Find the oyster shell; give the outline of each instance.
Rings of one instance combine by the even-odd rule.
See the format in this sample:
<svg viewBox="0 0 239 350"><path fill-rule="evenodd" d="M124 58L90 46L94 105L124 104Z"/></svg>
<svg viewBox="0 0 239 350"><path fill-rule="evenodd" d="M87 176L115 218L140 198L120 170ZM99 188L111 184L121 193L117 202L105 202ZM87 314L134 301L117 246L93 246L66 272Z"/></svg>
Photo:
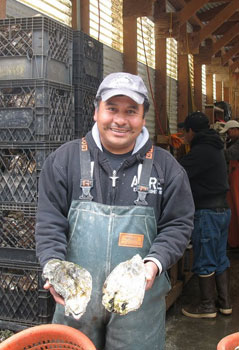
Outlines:
<svg viewBox="0 0 239 350"><path fill-rule="evenodd" d="M92 279L91 275L87 270L72 262L57 260L59 259L51 259L45 266L43 270L43 278L48 279L50 284L54 287L55 291L63 297L65 302L65 315L72 315L75 319L79 319L84 313L91 296L92 286Z"/></svg>
<svg viewBox="0 0 239 350"><path fill-rule="evenodd" d="M121 263L117 265L107 278L103 286L103 294L102 303L106 309L110 312L117 313L121 315L126 315L128 312L137 310L142 304L145 292L146 278L146 273L144 264L142 259L138 253L131 259Z"/></svg>

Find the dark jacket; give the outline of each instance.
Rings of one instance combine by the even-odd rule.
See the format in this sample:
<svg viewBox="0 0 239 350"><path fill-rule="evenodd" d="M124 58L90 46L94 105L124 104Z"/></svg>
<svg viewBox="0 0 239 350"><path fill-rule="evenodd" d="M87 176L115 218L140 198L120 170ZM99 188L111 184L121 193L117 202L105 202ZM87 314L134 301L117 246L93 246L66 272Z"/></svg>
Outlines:
<svg viewBox="0 0 239 350"><path fill-rule="evenodd" d="M229 188L227 177L227 169L223 149L223 142L214 129L209 129L196 133L191 143L191 149L179 162L185 169L188 175L192 191L196 209L211 209L228 207L226 200L226 194Z"/></svg>
<svg viewBox="0 0 239 350"><path fill-rule="evenodd" d="M235 142L231 142L229 146L225 151L225 156L227 161L229 162L231 160L239 160L239 140L238 138Z"/></svg>
<svg viewBox="0 0 239 350"><path fill-rule="evenodd" d="M156 148L155 159L151 174L150 187L150 192L146 198L150 206L154 208L156 218L158 226L158 234L147 256L156 258L161 264L164 272L181 257L189 241L193 225L194 206L190 186L187 175L184 170L170 153L160 148ZM80 181L80 156L79 152L80 140L74 140L61 146L47 158L41 172L39 184L39 194L36 229L36 249L41 265L53 258L64 259L66 254L68 227L67 215L72 201L78 199L81 194ZM116 205L123 206L134 205L134 201L137 197L136 191L138 166L153 143L147 139L135 154L129 156L123 163L117 172L118 179L116 187L113 189L111 179L112 171L105 153L100 150L95 139L90 131L86 137L94 166L94 186L91 192L95 201L110 205ZM102 199L100 199L99 187L101 188Z"/></svg>

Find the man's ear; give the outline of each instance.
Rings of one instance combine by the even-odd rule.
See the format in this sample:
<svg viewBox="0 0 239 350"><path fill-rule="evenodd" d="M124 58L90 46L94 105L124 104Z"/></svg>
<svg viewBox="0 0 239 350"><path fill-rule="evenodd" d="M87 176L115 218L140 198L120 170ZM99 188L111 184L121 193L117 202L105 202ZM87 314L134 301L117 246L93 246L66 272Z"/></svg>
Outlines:
<svg viewBox="0 0 239 350"><path fill-rule="evenodd" d="M94 121L96 122L97 121L97 117L98 113L97 109L95 109L94 116Z"/></svg>

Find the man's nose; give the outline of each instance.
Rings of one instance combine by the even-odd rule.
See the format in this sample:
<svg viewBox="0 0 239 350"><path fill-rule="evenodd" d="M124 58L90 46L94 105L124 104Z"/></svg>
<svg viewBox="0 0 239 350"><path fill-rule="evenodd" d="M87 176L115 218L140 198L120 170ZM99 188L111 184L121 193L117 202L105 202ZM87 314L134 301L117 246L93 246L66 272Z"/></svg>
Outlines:
<svg viewBox="0 0 239 350"><path fill-rule="evenodd" d="M114 122L118 124L119 125L124 125L126 123L126 119L123 113L119 112L117 112L114 116Z"/></svg>

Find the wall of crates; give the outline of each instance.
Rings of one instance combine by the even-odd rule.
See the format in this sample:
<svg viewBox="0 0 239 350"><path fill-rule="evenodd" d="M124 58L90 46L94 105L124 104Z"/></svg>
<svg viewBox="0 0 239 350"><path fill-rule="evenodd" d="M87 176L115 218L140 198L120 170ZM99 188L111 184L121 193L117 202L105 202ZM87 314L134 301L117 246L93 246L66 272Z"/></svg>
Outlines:
<svg viewBox="0 0 239 350"><path fill-rule="evenodd" d="M47 17L35 16L0 20L0 179L0 328L18 330L34 325L50 322L54 311L54 302L49 292L43 289L42 272L35 255L35 241L34 237L39 175L46 157L63 143L82 136L91 129L93 122L93 100L103 75L103 45L80 31L76 31Z"/></svg>

